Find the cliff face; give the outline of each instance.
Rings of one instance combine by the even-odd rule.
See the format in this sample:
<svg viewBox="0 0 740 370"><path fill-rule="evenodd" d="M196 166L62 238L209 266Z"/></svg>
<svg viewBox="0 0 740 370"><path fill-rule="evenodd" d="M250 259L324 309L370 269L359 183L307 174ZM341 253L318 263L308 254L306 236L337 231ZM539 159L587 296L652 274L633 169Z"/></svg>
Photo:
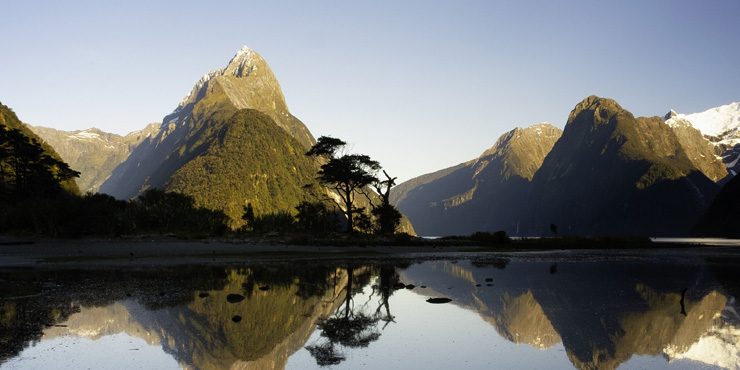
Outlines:
<svg viewBox="0 0 740 370"><path fill-rule="evenodd" d="M275 123L291 135L307 149L316 142L306 126L290 113L281 90L279 83L266 61L256 52L245 46L237 52L225 68L207 73L200 80L172 113L164 118L163 123L185 123L183 119L192 113L193 106L209 94L223 94L225 99L236 109L254 109L269 115ZM201 110L195 114L201 116L209 112Z"/></svg>

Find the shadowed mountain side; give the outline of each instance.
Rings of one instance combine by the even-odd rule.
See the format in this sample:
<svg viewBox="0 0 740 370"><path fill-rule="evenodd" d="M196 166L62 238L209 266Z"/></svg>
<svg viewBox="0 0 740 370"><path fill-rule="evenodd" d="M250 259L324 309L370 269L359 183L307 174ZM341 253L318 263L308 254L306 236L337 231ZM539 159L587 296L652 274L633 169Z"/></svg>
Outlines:
<svg viewBox="0 0 740 370"><path fill-rule="evenodd" d="M165 182L174 172L204 149L201 144L209 139L205 134L214 132L209 127L213 122L224 121L231 117L237 110L216 87L212 93L202 99L195 104L189 105L187 110L191 112L182 122L172 122L163 124L159 132L152 140L144 142L133 151L127 160L117 167L106 182L101 186L100 191L120 199L128 199L136 197L142 192L150 188L163 188Z"/></svg>
<svg viewBox="0 0 740 370"><path fill-rule="evenodd" d="M709 207L706 212L699 220L692 230L693 236L711 237L740 238L740 176L734 176L722 189Z"/></svg>
<svg viewBox="0 0 740 370"><path fill-rule="evenodd" d="M517 225L523 216L521 204L528 191L529 181L538 169L547 154L560 136L561 130L549 124L538 124L525 129L517 128L501 136L494 145L475 160L463 164L414 179L400 185L393 197L396 205L403 213L407 215L420 235L437 235L470 234L476 231L490 231L505 230L511 234L517 234Z"/></svg>
<svg viewBox="0 0 740 370"><path fill-rule="evenodd" d="M684 236L717 193L719 187L699 171L688 158L673 130L658 117L636 118L612 100L591 96L577 105L570 115L562 136L544 160L542 166L533 178L528 207L533 212L529 218L533 223L525 231L530 235L550 234L550 224L556 224L560 234L594 235L613 234L634 234L654 236Z"/></svg>

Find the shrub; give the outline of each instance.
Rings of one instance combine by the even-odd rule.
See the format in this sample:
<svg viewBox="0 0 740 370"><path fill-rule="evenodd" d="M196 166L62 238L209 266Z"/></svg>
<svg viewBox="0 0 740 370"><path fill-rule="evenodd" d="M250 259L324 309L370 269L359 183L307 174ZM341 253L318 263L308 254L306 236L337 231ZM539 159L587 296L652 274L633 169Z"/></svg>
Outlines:
<svg viewBox="0 0 740 370"><path fill-rule="evenodd" d="M505 231L501 230L493 233L487 232L477 232L471 235L471 240L485 244L502 244L509 243L511 240Z"/></svg>

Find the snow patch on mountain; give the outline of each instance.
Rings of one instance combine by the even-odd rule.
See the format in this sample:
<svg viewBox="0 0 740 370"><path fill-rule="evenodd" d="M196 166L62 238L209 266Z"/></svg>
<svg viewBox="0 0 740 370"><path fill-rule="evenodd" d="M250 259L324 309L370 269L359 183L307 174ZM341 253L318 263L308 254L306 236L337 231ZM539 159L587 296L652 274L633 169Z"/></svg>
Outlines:
<svg viewBox="0 0 740 370"><path fill-rule="evenodd" d="M733 136L727 134L736 133L740 125L740 102L733 103L710 109L703 112L688 114L678 114L675 116L688 120L696 128L700 130L704 135L717 136Z"/></svg>
<svg viewBox="0 0 740 370"><path fill-rule="evenodd" d="M70 139L87 140L102 140L99 134L93 132L87 131L80 131L69 137Z"/></svg>
<svg viewBox="0 0 740 370"><path fill-rule="evenodd" d="M668 346L664 351L670 360L688 359L728 369L740 369L740 345L738 341L740 338L740 330L728 326L726 327L716 327L712 329L711 334L705 335L687 349L681 348L674 346Z"/></svg>

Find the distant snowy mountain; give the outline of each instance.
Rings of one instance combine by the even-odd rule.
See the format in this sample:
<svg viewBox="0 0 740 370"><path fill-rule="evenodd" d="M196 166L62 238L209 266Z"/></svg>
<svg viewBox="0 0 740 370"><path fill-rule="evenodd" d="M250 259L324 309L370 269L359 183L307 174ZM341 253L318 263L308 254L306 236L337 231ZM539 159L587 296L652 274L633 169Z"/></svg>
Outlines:
<svg viewBox="0 0 740 370"><path fill-rule="evenodd" d="M664 117L667 123L674 128L681 125L685 125L685 121L690 122L691 126L701 131L705 138L714 145L716 154L725 164L729 172L734 175L740 171L740 102L736 102L707 110L703 112L688 114L678 114L672 111Z"/></svg>
<svg viewBox="0 0 740 370"><path fill-rule="evenodd" d="M740 102L736 102L730 104L710 109L703 112L690 114L677 114L677 118L683 118L691 122L694 127L702 131L703 134L713 136L725 136L731 133L737 133L740 122Z"/></svg>

